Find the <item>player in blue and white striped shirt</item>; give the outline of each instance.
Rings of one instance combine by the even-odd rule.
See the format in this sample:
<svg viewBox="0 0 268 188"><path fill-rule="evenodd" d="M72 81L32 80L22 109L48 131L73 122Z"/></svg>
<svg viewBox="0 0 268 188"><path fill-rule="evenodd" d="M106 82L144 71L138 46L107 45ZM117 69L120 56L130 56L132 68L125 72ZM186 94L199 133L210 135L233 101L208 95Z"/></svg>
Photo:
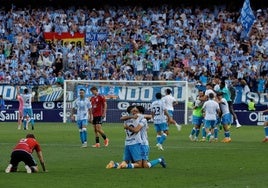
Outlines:
<svg viewBox="0 0 268 188"><path fill-rule="evenodd" d="M142 158L143 168L151 168L159 164L164 168L166 168L166 163L163 157L162 157L149 161L149 156L150 150L148 138L148 134L147 134L149 127L147 120L147 119L151 119L152 117L153 116L144 114L145 112L145 110L143 106L137 106L138 111L139 109L140 114L138 114L138 118L141 118L141 121L143 121L145 126L143 126L143 127L140 132L141 132L142 141L143 141L141 145L141 152Z"/></svg>
<svg viewBox="0 0 268 188"><path fill-rule="evenodd" d="M164 158L161 157L153 160L149 161L149 144L148 137L147 133L148 125L147 119L151 119L151 115L145 115L144 112L145 111L144 107L140 106L129 106L127 110L127 112L131 115L120 117L122 118L120 119L125 121L125 129L127 125L131 127L127 132L129 131L131 132L127 133L125 144L124 157L124 161L120 164L113 161L111 161L107 164L106 168L110 169L113 168L120 168L118 169L127 168L150 168L160 163L162 167L166 168L166 164ZM129 145L127 145L131 143L126 141L130 139L130 136L132 139L132 143L134 144ZM137 130L139 129L139 134L136 135L133 131L133 130ZM141 127L137 129L136 128L132 129L133 128L135 124L139 124L135 127ZM140 137L141 138L135 137L139 135ZM137 141L139 141L137 143L133 143Z"/></svg>
<svg viewBox="0 0 268 188"><path fill-rule="evenodd" d="M32 127L32 131L34 128L34 120L32 106L32 101L33 97L32 93L29 93L29 91L26 87L23 94L20 94L23 100L23 120L24 130L28 129L28 123L30 122Z"/></svg>
<svg viewBox="0 0 268 188"><path fill-rule="evenodd" d="M170 116L163 101L162 99L161 101L162 96L161 93L156 93L156 99L152 104L151 108L152 116L156 132L157 132L157 142L156 146L157 146L159 150L163 150L163 148L162 146L168 134L168 126L167 122L169 121L170 117Z"/></svg>
<svg viewBox="0 0 268 188"><path fill-rule="evenodd" d="M74 122L75 119L74 114L76 109L76 118L77 124L80 134L80 139L82 143L82 147L87 147L87 131L88 119L91 123L93 118L91 108L92 110L92 106L91 103L87 97L85 97L85 91L84 89L80 89L79 93L79 97L73 102L73 106L71 118Z"/></svg>
<svg viewBox="0 0 268 188"><path fill-rule="evenodd" d="M227 143L231 142L229 127L231 123L231 114L230 112L228 103L226 99L224 97L223 99L223 94L222 92L218 92L217 95L217 100L219 104L221 112L221 123L223 127L224 131L224 135L225 137L222 141L222 142ZM216 138L216 135L215 136Z"/></svg>

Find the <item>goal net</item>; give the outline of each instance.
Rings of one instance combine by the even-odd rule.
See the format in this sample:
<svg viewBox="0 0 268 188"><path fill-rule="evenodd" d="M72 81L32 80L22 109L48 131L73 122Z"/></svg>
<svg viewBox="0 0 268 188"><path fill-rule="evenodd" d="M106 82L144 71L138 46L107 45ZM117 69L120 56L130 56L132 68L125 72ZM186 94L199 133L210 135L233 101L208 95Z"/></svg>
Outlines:
<svg viewBox="0 0 268 188"><path fill-rule="evenodd" d="M110 123L115 123L120 122L120 117L126 114L126 110L128 106L133 105L140 105L144 107L147 113L151 113L150 112L151 103L155 100L155 94L160 91L164 96L166 88L172 89L172 94L178 102L178 104L174 106L174 119L180 124L187 124L189 120L190 114L187 108L188 101L191 97L192 92L188 85L188 82L184 81L122 81L100 80L65 80L64 82L63 117L63 122L65 123L70 121L70 116L72 107L72 103L79 95L79 91L81 88L85 89L87 98L92 96L90 89L93 85L98 88L99 93L105 96L107 101L107 108L106 121Z"/></svg>

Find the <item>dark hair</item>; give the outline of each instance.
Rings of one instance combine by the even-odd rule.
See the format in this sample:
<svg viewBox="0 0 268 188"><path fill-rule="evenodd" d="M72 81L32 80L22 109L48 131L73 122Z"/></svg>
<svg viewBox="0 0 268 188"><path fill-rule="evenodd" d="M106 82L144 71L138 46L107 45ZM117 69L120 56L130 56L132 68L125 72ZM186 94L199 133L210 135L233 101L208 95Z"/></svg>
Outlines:
<svg viewBox="0 0 268 188"><path fill-rule="evenodd" d="M225 81L222 81L220 84L220 89L222 89L226 86Z"/></svg>
<svg viewBox="0 0 268 188"><path fill-rule="evenodd" d="M166 89L166 93L169 94L173 93L172 92L171 89Z"/></svg>
<svg viewBox="0 0 268 188"><path fill-rule="evenodd" d="M161 99L162 98L162 94L160 93L156 93L155 97L157 98L155 99Z"/></svg>
<svg viewBox="0 0 268 188"><path fill-rule="evenodd" d="M142 106L138 106L136 107L142 115L143 114L145 113L145 108Z"/></svg>
<svg viewBox="0 0 268 188"><path fill-rule="evenodd" d="M35 138L34 134L28 134L27 133L26 138L34 138L35 140Z"/></svg>
<svg viewBox="0 0 268 188"><path fill-rule="evenodd" d="M28 89L26 89L28 88L24 89L24 93L27 94L28 94Z"/></svg>
<svg viewBox="0 0 268 188"><path fill-rule="evenodd" d="M90 88L91 91L95 90L98 91L97 87L94 86Z"/></svg>
<svg viewBox="0 0 268 188"><path fill-rule="evenodd" d="M213 84L211 83L207 83L206 86L210 86L213 87Z"/></svg>
<svg viewBox="0 0 268 188"><path fill-rule="evenodd" d="M81 88L80 91L84 91L85 93L85 89L83 88Z"/></svg>
<svg viewBox="0 0 268 188"><path fill-rule="evenodd" d="M214 98L214 94L213 93L209 93L209 99L213 99Z"/></svg>
<svg viewBox="0 0 268 188"><path fill-rule="evenodd" d="M136 106L128 106L127 108L127 112L130 114L132 109Z"/></svg>

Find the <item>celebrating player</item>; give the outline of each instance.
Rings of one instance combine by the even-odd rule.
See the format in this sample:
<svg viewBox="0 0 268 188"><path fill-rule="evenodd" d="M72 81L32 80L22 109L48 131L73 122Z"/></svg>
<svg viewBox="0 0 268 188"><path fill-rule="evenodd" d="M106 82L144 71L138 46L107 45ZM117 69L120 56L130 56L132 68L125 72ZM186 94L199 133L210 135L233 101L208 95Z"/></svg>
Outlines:
<svg viewBox="0 0 268 188"><path fill-rule="evenodd" d="M214 135L214 129L216 125L217 121L217 116L220 112L220 108L218 103L214 100L214 95L213 93L209 93L208 98L209 96L209 100L205 102L202 108L202 110L205 114L204 119L204 125L207 136L207 140L211 142L214 138L213 133Z"/></svg>
<svg viewBox="0 0 268 188"><path fill-rule="evenodd" d="M197 141L200 131L201 126L203 122L203 119L202 106L204 103L205 102L201 100L203 99L204 101L204 91L199 90L198 96L197 96L195 101L194 102L192 117L192 124L195 126L192 129L190 134L189 137L191 141Z"/></svg>
<svg viewBox="0 0 268 188"><path fill-rule="evenodd" d="M156 132L157 132L157 142L156 146L157 146L159 150L164 150L162 144L163 146L164 141L165 141L168 134L168 128L167 121L169 121L170 117L170 116L163 101L162 99L161 101L162 95L161 93L156 93L156 99L152 104L151 110L152 112L152 116ZM168 117L168 119L165 118Z"/></svg>
<svg viewBox="0 0 268 188"><path fill-rule="evenodd" d="M222 142L227 143L231 142L229 127L229 126L231 123L231 114L230 112L228 103L226 99L224 97L223 99L223 94L222 92L218 92L217 95L217 100L219 104L221 112L221 123L223 127L224 131L224 136L225 136Z"/></svg>
<svg viewBox="0 0 268 188"><path fill-rule="evenodd" d="M179 132L181 129L181 125L177 124L177 123L173 118L174 108L174 104L177 104L178 103L174 97L173 97L171 93L172 93L170 89L166 89L166 94L162 99L165 105L168 112L170 118L169 119L168 124L174 124L177 128Z"/></svg>
<svg viewBox="0 0 268 188"><path fill-rule="evenodd" d="M34 129L34 120L32 106L33 96L26 87L23 94L20 94L20 95L23 99L23 120L24 130L28 129L28 123L31 122L31 127L33 131Z"/></svg>
<svg viewBox="0 0 268 188"><path fill-rule="evenodd" d="M124 161L121 164L113 162L115 161L110 161L106 167L107 168L109 169L114 168L120 168L118 169L127 168L151 168L160 163L163 168L166 168L166 164L164 158L161 157L154 160L149 161L149 143L148 138L147 131L149 127L148 126L147 119L151 119L151 115L145 115L144 112L144 107L140 106L129 106L127 110L127 111L129 115L121 117L121 120L124 120L125 128L129 125L133 128L133 125L138 125L136 126L140 128L138 135L136 136L140 135L141 139L141 144L137 143L132 144L127 146L125 146ZM128 129L128 131L126 131L127 135L127 139L129 139L129 135L133 136L133 135L137 133L132 132L133 133L129 134L131 129ZM136 159L138 160L131 161L127 158L132 159L130 158ZM137 148L140 144L140 150ZM134 130L139 130L135 128ZM128 157L126 157L125 158L126 154ZM141 164L140 161L140 157L141 159ZM135 140L139 140L137 139L135 138ZM138 155L140 154L141 156Z"/></svg>

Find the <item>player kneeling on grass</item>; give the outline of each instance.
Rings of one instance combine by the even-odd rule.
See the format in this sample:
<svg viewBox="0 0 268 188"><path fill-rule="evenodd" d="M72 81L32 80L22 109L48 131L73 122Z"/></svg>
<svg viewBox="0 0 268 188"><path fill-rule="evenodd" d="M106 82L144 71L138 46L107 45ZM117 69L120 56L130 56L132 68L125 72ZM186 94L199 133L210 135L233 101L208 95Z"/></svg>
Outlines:
<svg viewBox="0 0 268 188"><path fill-rule="evenodd" d="M37 153L37 155L41 164L43 171L46 171L43 157L40 145L35 138L36 137L32 134L27 134L26 137L21 139L14 148L11 154L10 164L7 167L5 171L6 173L15 172L17 171L18 165L21 161L25 163L25 168L28 174L29 173L38 172L38 167L32 155L34 149Z"/></svg>
<svg viewBox="0 0 268 188"><path fill-rule="evenodd" d="M140 106L131 106L129 107L128 107L127 111L129 115L121 117L121 120L124 120L125 129L127 129L131 131L133 127L128 127L128 128L125 126L130 126L138 124L141 128L139 132L140 139L136 136L136 140L142 140L141 141L141 144L136 145L132 146L129 146L125 147L124 160L124 161L119 164L112 161L109 162L106 167L108 169L116 168L120 169L127 168L131 169L134 168L150 168L158 164L162 164L162 167L166 168L166 164L164 158L161 157L157 159L150 161L148 161L149 155L149 145L147 131L149 127L148 126L147 119L151 119L153 117L150 115L145 115L144 112L145 111L144 107ZM130 158L125 156L132 156L133 154L133 159L140 159L142 160L137 160L133 163ZM127 134L126 141L130 139L128 135L133 135L134 133L128 134L131 132L126 131ZM135 130L134 128L133 131Z"/></svg>

